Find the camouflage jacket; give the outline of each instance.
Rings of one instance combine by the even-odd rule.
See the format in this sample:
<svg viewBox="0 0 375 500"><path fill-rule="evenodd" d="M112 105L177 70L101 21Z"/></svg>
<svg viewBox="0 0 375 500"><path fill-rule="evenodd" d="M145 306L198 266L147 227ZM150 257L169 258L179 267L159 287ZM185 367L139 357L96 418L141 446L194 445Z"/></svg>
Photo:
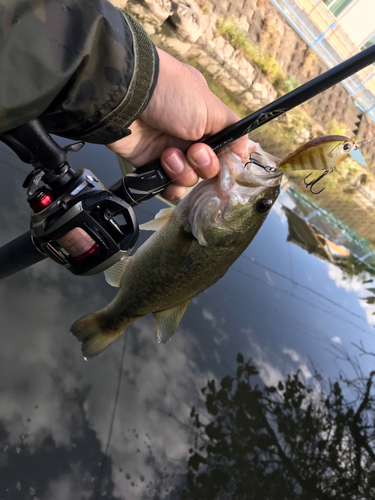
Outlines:
<svg viewBox="0 0 375 500"><path fill-rule="evenodd" d="M0 0L0 134L39 116L48 131L64 137L98 143L110 143L129 134L128 127L140 114L145 107L156 83L158 68L158 58L154 47L144 30L129 16L118 10L105 0Z"/></svg>

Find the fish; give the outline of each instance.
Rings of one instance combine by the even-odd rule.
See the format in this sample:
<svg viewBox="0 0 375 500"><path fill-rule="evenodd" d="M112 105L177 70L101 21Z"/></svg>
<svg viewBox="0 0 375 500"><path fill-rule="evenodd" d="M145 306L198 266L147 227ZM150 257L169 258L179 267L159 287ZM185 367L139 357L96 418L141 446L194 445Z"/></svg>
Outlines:
<svg viewBox="0 0 375 500"><path fill-rule="evenodd" d="M366 166L366 163L354 140L344 136L336 135L329 135L316 138L301 146L277 164L278 170L282 172L293 170L332 170L338 164L346 159L350 155L361 165Z"/></svg>
<svg viewBox="0 0 375 500"><path fill-rule="evenodd" d="M153 313L156 342L166 343L176 330L191 300L223 277L231 265L244 251L258 232L279 194L282 174L278 172L268 172L250 162L244 164L243 160L229 150L219 153L220 169L218 176L212 179L200 181L176 207L161 210L152 221L140 226L141 229L155 231L137 250L134 254L117 263L105 272L107 281L114 286L119 286L119 292L106 308L78 319L71 327L71 332L82 344L81 349L85 360L98 355L123 333L127 326L149 313ZM259 145L249 140L248 150L264 153Z"/></svg>

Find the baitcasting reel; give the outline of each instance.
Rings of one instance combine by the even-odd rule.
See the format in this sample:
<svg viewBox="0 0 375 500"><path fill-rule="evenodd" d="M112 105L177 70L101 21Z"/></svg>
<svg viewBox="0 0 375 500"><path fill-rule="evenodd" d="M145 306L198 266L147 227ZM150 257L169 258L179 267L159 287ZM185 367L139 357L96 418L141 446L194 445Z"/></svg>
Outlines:
<svg viewBox="0 0 375 500"><path fill-rule="evenodd" d="M162 190L169 181L161 168L159 161L155 161L128 175L108 190L92 172L86 169L74 171L67 160L66 154L80 150L84 143L78 142L61 148L48 134L38 120L32 121L0 137L23 161L32 165L33 170L27 177L23 185L27 190L27 200L31 208L30 233L34 245L44 255L63 265L75 275L92 275L105 270L131 251L139 235L138 223L132 206L150 198Z"/></svg>

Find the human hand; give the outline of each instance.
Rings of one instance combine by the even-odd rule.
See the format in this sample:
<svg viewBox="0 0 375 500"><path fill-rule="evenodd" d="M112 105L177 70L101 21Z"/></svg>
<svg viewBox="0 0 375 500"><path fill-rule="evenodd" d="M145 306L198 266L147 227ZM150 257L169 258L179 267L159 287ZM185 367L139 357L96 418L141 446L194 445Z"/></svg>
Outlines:
<svg viewBox="0 0 375 500"><path fill-rule="evenodd" d="M164 51L157 49L159 57L159 78L153 94L146 108L139 118L130 125L131 135L107 146L136 167L141 166L157 158L161 158L161 164L167 175L173 182L162 191L163 197L170 200L180 198L185 193L186 187L194 185L200 177L206 179L214 177L219 172L219 160L211 148L205 144L192 142L214 134L239 120L238 116L219 100L209 89L204 78L199 71L190 66L180 62ZM232 151L245 159L247 150L247 137L243 137L231 144Z"/></svg>

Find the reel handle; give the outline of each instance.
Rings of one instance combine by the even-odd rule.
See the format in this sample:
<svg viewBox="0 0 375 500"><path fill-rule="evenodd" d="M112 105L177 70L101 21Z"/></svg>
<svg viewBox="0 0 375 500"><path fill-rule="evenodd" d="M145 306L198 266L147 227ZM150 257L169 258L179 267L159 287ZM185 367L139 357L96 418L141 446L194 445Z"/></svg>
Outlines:
<svg viewBox="0 0 375 500"><path fill-rule="evenodd" d="M162 167L159 158L151 162L135 169L137 170L128 174L108 189L111 191L117 196L125 201L132 206L137 205L153 197L160 192L171 182Z"/></svg>

